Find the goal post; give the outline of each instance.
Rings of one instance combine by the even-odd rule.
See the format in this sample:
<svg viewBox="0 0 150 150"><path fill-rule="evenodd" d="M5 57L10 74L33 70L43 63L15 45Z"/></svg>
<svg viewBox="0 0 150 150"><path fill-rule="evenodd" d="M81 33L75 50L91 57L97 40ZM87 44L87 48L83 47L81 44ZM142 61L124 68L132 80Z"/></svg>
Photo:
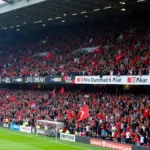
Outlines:
<svg viewBox="0 0 150 150"><path fill-rule="evenodd" d="M55 121L41 120L37 120L37 124L36 129L37 130L36 133L38 136L39 134L42 135L46 136L55 137L56 139L56 141L57 143L58 135L59 130L63 128L64 127L64 123Z"/></svg>

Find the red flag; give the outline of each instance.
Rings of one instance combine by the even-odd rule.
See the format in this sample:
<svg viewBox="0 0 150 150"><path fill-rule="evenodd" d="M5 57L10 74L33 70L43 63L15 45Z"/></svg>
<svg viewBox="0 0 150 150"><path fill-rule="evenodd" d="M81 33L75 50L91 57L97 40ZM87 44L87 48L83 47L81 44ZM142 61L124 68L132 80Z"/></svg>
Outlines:
<svg viewBox="0 0 150 150"><path fill-rule="evenodd" d="M9 96L9 101L12 102L14 102L16 100L16 96L11 96L10 98Z"/></svg>
<svg viewBox="0 0 150 150"><path fill-rule="evenodd" d="M67 114L68 118L66 119L71 120L73 118L73 114L71 110L67 110Z"/></svg>
<svg viewBox="0 0 150 150"><path fill-rule="evenodd" d="M103 47L101 46L99 47L93 51L93 52L97 54L101 54L103 51Z"/></svg>
<svg viewBox="0 0 150 150"><path fill-rule="evenodd" d="M150 110L146 108L144 111L144 117L147 118L149 117L149 114Z"/></svg>
<svg viewBox="0 0 150 150"><path fill-rule="evenodd" d="M63 95L64 93L64 88L63 86L60 90L60 94Z"/></svg>
<svg viewBox="0 0 150 150"><path fill-rule="evenodd" d="M102 120L105 120L105 116L104 116L101 114L99 114L99 118Z"/></svg>
<svg viewBox="0 0 150 150"><path fill-rule="evenodd" d="M123 55L124 54L121 54L117 55L115 59L117 60L115 61L120 61Z"/></svg>
<svg viewBox="0 0 150 150"><path fill-rule="evenodd" d="M95 66L97 63L95 59L92 63L92 66Z"/></svg>
<svg viewBox="0 0 150 150"><path fill-rule="evenodd" d="M8 106L4 105L3 104L4 109L8 110Z"/></svg>
<svg viewBox="0 0 150 150"><path fill-rule="evenodd" d="M83 107L82 107L80 111L79 110L79 114L80 116L79 121L81 121L88 118L89 116L89 110L87 105Z"/></svg>
<svg viewBox="0 0 150 150"><path fill-rule="evenodd" d="M53 57L53 53L52 52L48 52L50 53L47 53L45 57L42 58L45 60L47 60L52 58Z"/></svg>

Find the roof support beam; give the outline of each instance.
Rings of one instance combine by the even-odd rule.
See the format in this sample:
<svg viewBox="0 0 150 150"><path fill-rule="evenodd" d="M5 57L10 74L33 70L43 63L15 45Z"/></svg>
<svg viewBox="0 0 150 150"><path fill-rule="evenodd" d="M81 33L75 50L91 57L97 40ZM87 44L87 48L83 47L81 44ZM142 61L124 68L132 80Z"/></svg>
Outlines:
<svg viewBox="0 0 150 150"><path fill-rule="evenodd" d="M39 3L47 1L45 0L18 0L14 1L14 3L12 5L8 4L1 6L0 10L0 14L12 11L25 7L27 7L31 5L38 4ZM4 0L7 1L9 0Z"/></svg>
<svg viewBox="0 0 150 150"><path fill-rule="evenodd" d="M13 4L13 0L2 0L5 2L11 4Z"/></svg>

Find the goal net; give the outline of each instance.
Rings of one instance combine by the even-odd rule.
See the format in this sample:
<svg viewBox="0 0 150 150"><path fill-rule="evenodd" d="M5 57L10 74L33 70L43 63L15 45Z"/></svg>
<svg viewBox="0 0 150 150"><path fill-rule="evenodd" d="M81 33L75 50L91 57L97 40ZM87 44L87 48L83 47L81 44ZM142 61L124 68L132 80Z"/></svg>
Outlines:
<svg viewBox="0 0 150 150"><path fill-rule="evenodd" d="M56 138L56 142L57 140L59 130L63 128L64 127L64 123L60 122L52 121L41 120L37 120L36 133L38 135L42 135L51 137L55 137Z"/></svg>

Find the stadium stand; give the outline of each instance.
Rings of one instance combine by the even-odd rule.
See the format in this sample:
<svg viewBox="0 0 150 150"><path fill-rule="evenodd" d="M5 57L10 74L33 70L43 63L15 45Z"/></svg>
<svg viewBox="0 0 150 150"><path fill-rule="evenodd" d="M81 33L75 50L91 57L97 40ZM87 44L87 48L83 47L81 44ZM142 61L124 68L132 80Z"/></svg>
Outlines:
<svg viewBox="0 0 150 150"><path fill-rule="evenodd" d="M67 75L150 75L150 57L149 53L150 47L148 43L150 42L150 31L149 27L145 26L136 27L137 25L132 26L128 25L127 27L120 27L120 31L116 28L112 27L110 28L109 26L104 28L105 32L102 34L100 30L92 29L87 27L86 29L81 28L77 34L76 30L71 32L67 32L53 36L46 35L48 36L45 39L41 40L43 42L36 42L31 44L17 45L1 45L1 49L5 49L1 53L0 64L1 70L1 77L10 76L31 76L62 75L60 76Z"/></svg>
<svg viewBox="0 0 150 150"><path fill-rule="evenodd" d="M53 33L48 34L39 40L31 40L31 38L26 42L18 42L14 40L12 44L4 43L0 43L0 77L4 79L8 77L17 77L60 76L64 77L81 76L89 76L96 75L102 77L106 75L111 76L113 75L118 77L127 75L150 76L150 29L149 24L142 22L134 23L126 22L125 24L121 22L116 18L112 18L108 25L104 24L100 26L98 23L95 25L89 26L84 25L84 26L77 25L70 32L67 26L66 30L62 29L57 34ZM54 91L45 89L35 90L34 85L29 84L34 88L26 90L20 86L16 89L12 88L7 88L3 85L1 86L0 93L0 122L7 123L13 123L25 126L37 127L37 120L53 120L63 122L65 125L61 132L87 137L108 140L115 142L130 144L141 146L150 147L150 95L141 91L136 95L133 91L121 93L117 92L114 94L104 90L100 92L91 90L92 88L88 90L77 90L70 88L70 90L65 90L61 88L60 92L54 88ZM88 107L89 113L87 118L79 121L81 116L80 111L84 106Z"/></svg>
<svg viewBox="0 0 150 150"><path fill-rule="evenodd" d="M77 134L81 136L88 136L92 137L99 138L121 142L125 142L129 144L144 145L150 147L150 99L149 95L125 94L110 94L103 92L87 92L75 91L77 92L70 91L63 93L63 95L58 92L52 93L52 91L20 90L15 90L1 89L0 96L1 94L2 99L0 102L0 111L1 121L6 122L6 118L11 122L18 124L22 124L27 121L29 126L36 126L36 120L54 120L61 121L65 123L65 127L63 130L64 134L68 129L71 134ZM80 108L85 105L89 105L89 119L84 120L79 122L79 112Z"/></svg>

